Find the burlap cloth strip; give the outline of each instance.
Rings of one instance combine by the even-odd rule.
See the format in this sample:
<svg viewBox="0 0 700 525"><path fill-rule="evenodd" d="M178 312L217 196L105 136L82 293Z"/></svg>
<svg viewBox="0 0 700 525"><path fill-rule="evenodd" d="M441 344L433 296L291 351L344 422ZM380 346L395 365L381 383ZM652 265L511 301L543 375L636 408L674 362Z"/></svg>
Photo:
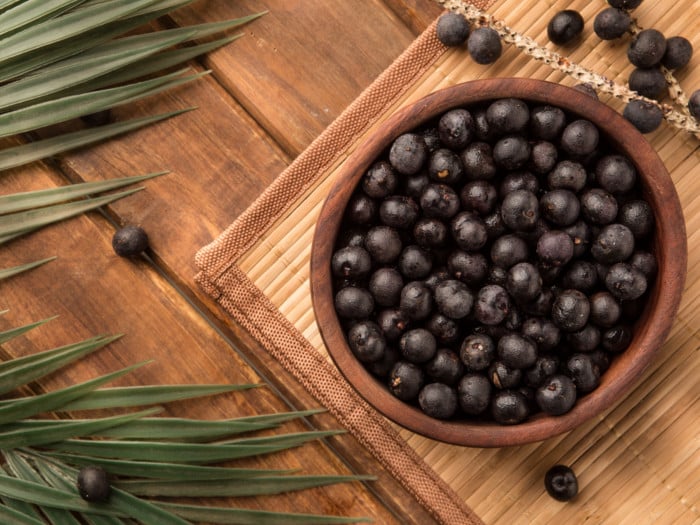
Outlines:
<svg viewBox="0 0 700 525"><path fill-rule="evenodd" d="M411 80L421 75L445 49L435 37L434 23L421 35L287 168L261 196L212 243L204 247L197 253L196 262L199 272L196 277L198 284L220 304L232 317L246 329L321 403L388 469L392 472L423 506L433 514L438 522L448 524L481 524L481 520L405 441L390 424L361 398L337 371L274 306L236 265L237 260L269 226L285 214L296 198L308 189L355 139L395 102L411 84ZM473 2L485 9L493 1Z"/></svg>

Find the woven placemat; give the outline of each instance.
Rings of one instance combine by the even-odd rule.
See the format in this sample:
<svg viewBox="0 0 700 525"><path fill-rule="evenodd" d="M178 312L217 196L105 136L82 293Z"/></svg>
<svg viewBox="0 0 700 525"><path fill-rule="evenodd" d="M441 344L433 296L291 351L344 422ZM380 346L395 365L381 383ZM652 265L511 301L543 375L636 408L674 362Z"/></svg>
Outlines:
<svg viewBox="0 0 700 525"><path fill-rule="evenodd" d="M665 163L678 189L689 233L689 263L684 298L674 326L660 354L636 387L613 409L569 433L537 444L499 449L473 449L438 443L390 424L359 397L330 362L314 318L309 289L309 259L316 218L339 166L374 128L396 110L437 89L475 78L520 76L573 85L575 81L509 48L497 62L489 67L475 65L461 48L446 50L434 37L434 23L278 178L258 200L212 243L197 252L198 284L245 328L373 453L441 523L531 524L536 523L683 524L700 522L700 370L699 247L700 202L700 140L666 125L647 137ZM631 70L622 42L601 42L592 31L592 18L607 5L603 0L560 2L499 0L489 10L514 29L546 44L546 23L560 8L578 9L587 21L583 40L567 51L572 60L624 84ZM692 0L646 2L634 12L641 25L653 26L668 35L682 34L700 50L700 37L694 25L700 14L700 3ZM581 492L575 501L563 504L548 498L542 487L543 474L553 463L570 464L578 474ZM679 77L683 85L700 87L700 61L697 57ZM600 97L620 110L621 102Z"/></svg>

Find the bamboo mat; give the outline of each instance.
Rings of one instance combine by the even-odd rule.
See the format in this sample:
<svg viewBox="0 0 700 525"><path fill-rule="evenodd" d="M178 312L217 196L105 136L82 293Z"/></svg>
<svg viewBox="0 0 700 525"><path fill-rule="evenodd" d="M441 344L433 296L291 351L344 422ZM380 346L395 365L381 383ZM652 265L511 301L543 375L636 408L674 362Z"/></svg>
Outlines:
<svg viewBox="0 0 700 525"><path fill-rule="evenodd" d="M575 82L509 47L493 66L476 66L462 50L445 50L434 38L434 24L278 178L256 203L213 242L197 253L198 282L226 311L256 337L389 468L442 523L530 524L569 523L616 524L700 524L700 233L700 141L665 124L647 138L664 161L678 189L688 228L689 259L686 287L677 319L661 352L634 389L607 413L568 433L539 443L500 449L465 448L438 443L389 424L357 398L331 364L314 319L309 288L309 257L316 218L337 170L367 134L395 110L435 90L468 80L491 77L531 77L573 86ZM488 11L542 44L547 42L546 23L556 11L567 8L579 10L586 21L583 41L565 51L572 60L623 84L632 69L623 43L601 42L592 31L592 19L607 5L603 0L543 1L498 0ZM655 27L669 36L680 34L690 39L697 53L689 67L677 76L689 93L700 87L700 1L646 1L633 13L642 27ZM557 462L572 466L579 478L580 492L576 500L565 504L554 501L543 490L544 471ZM621 102L600 97L621 111Z"/></svg>

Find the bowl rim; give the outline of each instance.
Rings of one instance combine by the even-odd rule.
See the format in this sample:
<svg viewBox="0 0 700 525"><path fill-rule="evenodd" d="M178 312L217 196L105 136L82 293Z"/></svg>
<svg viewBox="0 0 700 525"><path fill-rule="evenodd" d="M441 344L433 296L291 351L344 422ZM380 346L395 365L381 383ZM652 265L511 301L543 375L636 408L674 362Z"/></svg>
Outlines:
<svg viewBox="0 0 700 525"><path fill-rule="evenodd" d="M679 307L687 270L687 241L683 214L676 188L660 157L642 134L610 106L578 90L548 81L525 78L491 78L464 82L431 93L393 113L357 147L340 168L325 200L316 223L311 251L310 276L312 304L320 334L333 361L343 376L363 399L386 417L405 428L432 439L457 445L481 447L502 447L537 442L566 432L619 403L659 352L670 331ZM342 218L335 210L343 209L364 172L399 134L413 130L449 109L510 97L540 104L550 104L594 123L617 151L625 152L640 173L643 191L655 212L656 226L654 250L658 263L659 271L645 311L637 323L631 346L616 358L603 376L599 387L579 400L571 411L561 416L538 415L522 423L511 425L455 420L437 420L393 396L353 355L347 344L334 310L330 265L330 259Z"/></svg>

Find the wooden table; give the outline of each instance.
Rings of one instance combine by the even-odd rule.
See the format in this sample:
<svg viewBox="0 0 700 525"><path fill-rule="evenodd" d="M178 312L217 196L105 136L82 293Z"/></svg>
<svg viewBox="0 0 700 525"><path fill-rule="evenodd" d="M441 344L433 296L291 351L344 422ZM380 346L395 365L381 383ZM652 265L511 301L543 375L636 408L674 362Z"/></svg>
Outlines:
<svg viewBox="0 0 700 525"><path fill-rule="evenodd" d="M0 307L11 309L0 321L5 329L59 314L60 318L2 347L8 355L22 355L104 333L125 333L124 337L98 353L44 380L38 388L50 390L151 358L156 362L121 380L119 384L263 382L268 388L168 406L168 414L204 418L221 418L319 406L314 400L240 328L233 324L194 283L194 254L229 225L412 41L441 11L432 0L238 0L200 0L160 21L161 26L184 25L233 18L267 10L267 15L242 29L244 37L190 65L197 70L211 69L212 74L193 84L114 111L118 119L195 106L199 109L144 130L46 163L37 163L2 174L2 193L169 170L171 174L146 182L145 190L109 207L105 214L94 213L56 225L5 246L0 253L0 268L57 255L57 261L2 283ZM299 468L308 473L373 473L379 481L344 485L270 498L248 498L240 504L246 507L373 517L377 523L432 523L432 518L352 437L347 435L291 452L248 462L258 467ZM152 249L148 259L129 260L116 257L110 245L116 225L140 224L150 235ZM291 430L309 428L339 428L331 416L323 415L287 427Z"/></svg>

